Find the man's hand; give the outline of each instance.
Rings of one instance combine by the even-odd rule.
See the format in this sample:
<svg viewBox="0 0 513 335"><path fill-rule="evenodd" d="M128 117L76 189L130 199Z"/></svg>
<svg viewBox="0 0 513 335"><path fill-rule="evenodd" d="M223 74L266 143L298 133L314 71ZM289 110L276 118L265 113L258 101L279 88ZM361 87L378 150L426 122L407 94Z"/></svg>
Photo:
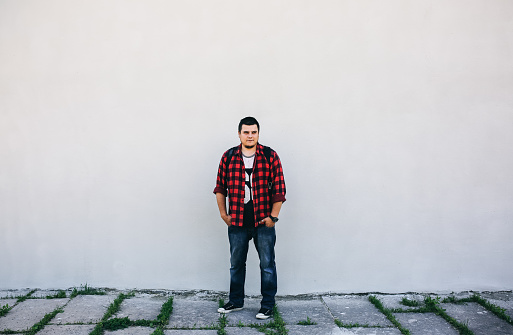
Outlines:
<svg viewBox="0 0 513 335"><path fill-rule="evenodd" d="M231 226L232 225L231 222L231 216L229 215L222 215L221 217L226 224L227 226Z"/></svg>
<svg viewBox="0 0 513 335"><path fill-rule="evenodd" d="M265 224L266 227L271 228L275 226L275 222L271 220L271 218L269 217L267 217L262 220L259 222Z"/></svg>

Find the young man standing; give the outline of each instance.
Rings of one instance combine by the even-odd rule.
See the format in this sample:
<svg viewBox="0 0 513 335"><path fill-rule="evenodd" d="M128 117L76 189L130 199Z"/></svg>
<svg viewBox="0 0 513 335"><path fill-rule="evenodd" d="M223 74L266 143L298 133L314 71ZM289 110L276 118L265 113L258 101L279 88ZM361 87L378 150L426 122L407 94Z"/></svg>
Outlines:
<svg viewBox="0 0 513 335"><path fill-rule="evenodd" d="M246 271L246 262L249 242L252 238L260 259L261 287L262 300L261 308L256 316L259 319L266 319L272 316L277 288L277 277L274 248L276 240L275 227L282 204L285 200L286 190L281 162L275 151L258 143L259 135L259 125L256 119L252 117L246 117L241 120L238 127L238 134L241 144L226 151L222 156L218 171L216 186L214 190L221 217L228 227L228 233L231 257L229 302L217 310L221 313L228 313L242 309L244 304L244 287ZM229 199L229 212L227 212L226 201L227 195Z"/></svg>

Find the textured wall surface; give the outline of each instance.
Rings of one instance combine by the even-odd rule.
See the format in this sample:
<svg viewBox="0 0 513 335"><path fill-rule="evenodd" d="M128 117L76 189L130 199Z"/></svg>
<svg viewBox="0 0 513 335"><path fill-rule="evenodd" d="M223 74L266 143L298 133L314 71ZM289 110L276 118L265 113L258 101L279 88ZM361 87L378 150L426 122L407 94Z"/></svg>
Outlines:
<svg viewBox="0 0 513 335"><path fill-rule="evenodd" d="M238 143L236 127L241 117L253 114L261 123L260 142L276 149L282 160L289 194L278 223L277 257L280 294L333 291L344 292L383 292L513 289L513 216L513 2L496 0L436 1L377 0L297 1L98 1L0 1L0 288L38 287L49 288L84 285L119 287L228 290L229 254L226 229L219 216L213 191L218 163L223 151ZM247 293L259 293L259 274L254 247L249 255Z"/></svg>

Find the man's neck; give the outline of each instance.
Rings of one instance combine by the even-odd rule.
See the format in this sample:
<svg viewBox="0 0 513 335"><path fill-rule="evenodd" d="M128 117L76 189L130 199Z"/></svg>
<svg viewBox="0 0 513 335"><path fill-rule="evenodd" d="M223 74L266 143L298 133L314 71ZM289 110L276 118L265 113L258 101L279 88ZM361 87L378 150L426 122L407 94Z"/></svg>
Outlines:
<svg viewBox="0 0 513 335"><path fill-rule="evenodd" d="M242 154L244 154L246 156L250 156L256 153L256 151L257 145L253 146L252 148L248 148L243 145L241 147Z"/></svg>

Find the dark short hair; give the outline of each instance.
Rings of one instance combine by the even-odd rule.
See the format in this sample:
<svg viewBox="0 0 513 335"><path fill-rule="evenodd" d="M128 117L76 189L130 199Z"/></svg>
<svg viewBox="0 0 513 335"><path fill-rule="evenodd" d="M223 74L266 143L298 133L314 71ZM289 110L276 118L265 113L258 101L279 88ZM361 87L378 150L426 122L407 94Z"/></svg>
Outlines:
<svg viewBox="0 0 513 335"><path fill-rule="evenodd" d="M258 121L253 117L249 116L246 117L240 120L238 127L238 131L240 134L242 127L242 125L255 125L256 123L258 131L260 130Z"/></svg>

